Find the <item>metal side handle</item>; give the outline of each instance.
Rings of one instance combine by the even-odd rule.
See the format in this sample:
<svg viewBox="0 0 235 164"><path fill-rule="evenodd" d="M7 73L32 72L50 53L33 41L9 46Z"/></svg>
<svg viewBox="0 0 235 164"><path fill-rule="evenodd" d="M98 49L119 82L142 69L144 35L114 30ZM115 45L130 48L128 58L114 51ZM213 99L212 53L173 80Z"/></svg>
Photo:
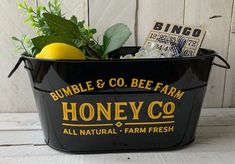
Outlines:
<svg viewBox="0 0 235 164"><path fill-rule="evenodd" d="M19 67L24 60L23 56L22 58L21 56L18 61L12 71L9 73L8 78L10 78L15 72Z"/></svg>
<svg viewBox="0 0 235 164"><path fill-rule="evenodd" d="M28 68L30 67L25 65L24 68L29 70L30 71L34 70L32 68L32 65L30 61L25 58L24 57L20 57L18 61L15 66L9 74L8 77L9 78L13 75L22 63L23 62L27 61L25 60L29 61L27 62L30 66L31 68Z"/></svg>
<svg viewBox="0 0 235 164"><path fill-rule="evenodd" d="M218 64L216 63L211 63L214 65L222 68L229 69L231 68L230 65L225 59L218 55L215 56L220 59L225 65Z"/></svg>

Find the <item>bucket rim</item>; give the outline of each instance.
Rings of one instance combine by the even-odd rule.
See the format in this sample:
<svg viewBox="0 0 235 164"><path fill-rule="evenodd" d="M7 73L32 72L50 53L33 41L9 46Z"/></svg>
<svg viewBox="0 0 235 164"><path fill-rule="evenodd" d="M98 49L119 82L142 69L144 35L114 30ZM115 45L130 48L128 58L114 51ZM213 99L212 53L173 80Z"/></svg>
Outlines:
<svg viewBox="0 0 235 164"><path fill-rule="evenodd" d="M61 60L43 59L38 59L34 57L26 56L22 54L21 53L21 58L31 60L42 62L46 62L61 63L99 63L116 62L151 62L156 61L154 62L165 61L177 61L184 60L184 61L193 60L204 59L209 58L213 58L218 55L217 54L214 50L209 49L205 49L201 48L199 51L199 54L201 55L190 57L186 57L168 58L153 58L135 59L109 59L85 60ZM121 47L124 48L139 48L137 47ZM203 51L206 51L210 54L203 54Z"/></svg>

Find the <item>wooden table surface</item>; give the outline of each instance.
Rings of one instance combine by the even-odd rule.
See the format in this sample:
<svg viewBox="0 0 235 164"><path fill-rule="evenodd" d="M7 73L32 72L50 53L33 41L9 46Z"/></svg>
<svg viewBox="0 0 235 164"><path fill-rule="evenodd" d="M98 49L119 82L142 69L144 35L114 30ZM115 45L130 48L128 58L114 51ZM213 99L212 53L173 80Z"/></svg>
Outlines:
<svg viewBox="0 0 235 164"><path fill-rule="evenodd" d="M0 114L0 164L42 164L65 164L74 164L72 163L81 164L115 164L119 163L134 164L162 164L201 164L205 163L220 164L231 164L235 163L235 108L229 109L203 109L201 114L200 121L197 131L196 141L188 147L181 150L161 152L135 153L103 154L93 155L72 155L59 152L52 149L45 145L37 113L24 113Z"/></svg>

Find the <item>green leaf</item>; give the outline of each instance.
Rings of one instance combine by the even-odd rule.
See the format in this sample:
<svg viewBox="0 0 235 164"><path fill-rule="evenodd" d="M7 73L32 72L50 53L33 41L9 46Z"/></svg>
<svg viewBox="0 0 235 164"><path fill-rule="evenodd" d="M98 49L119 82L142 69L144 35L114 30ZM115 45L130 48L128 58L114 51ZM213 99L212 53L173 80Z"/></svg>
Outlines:
<svg viewBox="0 0 235 164"><path fill-rule="evenodd" d="M38 53L39 52L43 49L43 48L49 44L53 43L57 43L57 42L61 43L65 43L73 46L77 46L69 39L65 38L61 36L38 36L40 37L33 38L32 41Z"/></svg>
<svg viewBox="0 0 235 164"><path fill-rule="evenodd" d="M79 33L79 30L76 24L62 17L47 13L44 13L43 15L47 24L51 30L55 31L58 35L63 36L69 38L76 38L78 33Z"/></svg>
<svg viewBox="0 0 235 164"><path fill-rule="evenodd" d="M85 52L86 59L92 59L90 58L94 59L98 60L96 59L102 59L102 57L98 55L97 51L94 49L94 47L87 46L83 48Z"/></svg>
<svg viewBox="0 0 235 164"><path fill-rule="evenodd" d="M77 17L73 15L70 19L73 23L77 24L78 22Z"/></svg>
<svg viewBox="0 0 235 164"><path fill-rule="evenodd" d="M12 40L17 41L22 41L16 37L12 37Z"/></svg>
<svg viewBox="0 0 235 164"><path fill-rule="evenodd" d="M33 9L34 8L30 7L27 9L27 13L30 13L28 14L33 13Z"/></svg>
<svg viewBox="0 0 235 164"><path fill-rule="evenodd" d="M21 38L13 37L12 38L14 42L15 40L15 50L18 51L16 52L21 54L24 53L28 54L28 56L33 56L34 54L33 50L34 46L29 36L25 34L23 34L19 37Z"/></svg>
<svg viewBox="0 0 235 164"><path fill-rule="evenodd" d="M21 3L18 4L18 9L24 9L24 5Z"/></svg>
<svg viewBox="0 0 235 164"><path fill-rule="evenodd" d="M74 39L73 42L75 44L77 48L79 48L83 45L81 41L78 39Z"/></svg>
<svg viewBox="0 0 235 164"><path fill-rule="evenodd" d="M84 28L85 21L84 20L77 23L77 24L80 28Z"/></svg>
<svg viewBox="0 0 235 164"><path fill-rule="evenodd" d="M91 46L92 48L96 53L97 55L98 53L98 55L103 53L102 46L98 45L99 44L95 44ZM99 57L102 58L102 56Z"/></svg>
<svg viewBox="0 0 235 164"><path fill-rule="evenodd" d="M40 6L37 7L36 12L39 17L41 14L41 12L43 8L44 7L40 5Z"/></svg>
<svg viewBox="0 0 235 164"><path fill-rule="evenodd" d="M89 31L93 34L96 34L97 32L97 30L96 29L92 29Z"/></svg>
<svg viewBox="0 0 235 164"><path fill-rule="evenodd" d="M128 39L131 35L132 34L128 27L124 24L121 23L119 24L114 25L108 29L105 33L103 37L103 44L104 58L108 58L108 53L109 53L121 47Z"/></svg>

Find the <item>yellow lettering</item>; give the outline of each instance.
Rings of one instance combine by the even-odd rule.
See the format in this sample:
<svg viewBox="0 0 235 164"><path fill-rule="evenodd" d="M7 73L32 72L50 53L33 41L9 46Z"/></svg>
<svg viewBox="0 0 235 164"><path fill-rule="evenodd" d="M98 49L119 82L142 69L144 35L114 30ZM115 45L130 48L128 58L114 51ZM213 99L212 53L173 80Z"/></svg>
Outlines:
<svg viewBox="0 0 235 164"><path fill-rule="evenodd" d="M168 85L164 86L164 88L159 92L162 93L167 94L167 93L169 86L170 85Z"/></svg>
<svg viewBox="0 0 235 164"><path fill-rule="evenodd" d="M139 82L139 84L138 88L143 89L145 88L144 83L145 85L146 80L141 79Z"/></svg>
<svg viewBox="0 0 235 164"><path fill-rule="evenodd" d="M63 88L62 89L62 90L64 93L66 97L70 96L74 95L73 94L69 87L65 88L67 89Z"/></svg>
<svg viewBox="0 0 235 164"><path fill-rule="evenodd" d="M81 137L82 135L86 135L86 130L80 129L80 133Z"/></svg>
<svg viewBox="0 0 235 164"><path fill-rule="evenodd" d="M179 90L178 91L175 95L174 97L180 100L184 94L185 93Z"/></svg>
<svg viewBox="0 0 235 164"><path fill-rule="evenodd" d="M146 133L146 128L140 128L140 133Z"/></svg>
<svg viewBox="0 0 235 164"><path fill-rule="evenodd" d="M59 99L57 95L56 97L56 94L53 92L51 92L50 95L53 99L55 101L57 101Z"/></svg>
<svg viewBox="0 0 235 164"><path fill-rule="evenodd" d="M107 120L111 120L111 103L107 103L108 107L106 109L101 103L97 103L97 121L101 121L101 113Z"/></svg>
<svg viewBox="0 0 235 164"><path fill-rule="evenodd" d="M153 81L148 80L145 88L147 90L151 90L151 87L153 83Z"/></svg>
<svg viewBox="0 0 235 164"><path fill-rule="evenodd" d="M175 87L172 87L168 93L168 95L173 97L177 90Z"/></svg>
<svg viewBox="0 0 235 164"><path fill-rule="evenodd" d="M71 87L74 93L75 94L81 93L80 92L80 91L77 85L72 85Z"/></svg>
<svg viewBox="0 0 235 164"><path fill-rule="evenodd" d="M64 96L61 90L59 90L55 91L55 92L59 98L62 98L60 99L64 98Z"/></svg>
<svg viewBox="0 0 235 164"><path fill-rule="evenodd" d="M109 81L109 86L112 87L116 87L116 83L115 85L116 79L115 78L111 78Z"/></svg>
<svg viewBox="0 0 235 164"><path fill-rule="evenodd" d="M137 88L138 86L138 79L132 79L131 87L133 88Z"/></svg>
<svg viewBox="0 0 235 164"><path fill-rule="evenodd" d="M68 109L68 103L66 102L62 102L63 116L63 120L65 121L69 121L68 115L69 113L72 114L72 121L79 121L77 120L77 116L76 109L77 103L70 103L71 107L71 109Z"/></svg>
<svg viewBox="0 0 235 164"><path fill-rule="evenodd" d="M66 129L64 129L63 134L69 134L68 130Z"/></svg>
<svg viewBox="0 0 235 164"><path fill-rule="evenodd" d="M83 121L90 121L94 118L95 114L94 112L94 108L91 104L87 103L85 103L81 105L79 111L80 116ZM85 113L85 109L88 109L89 110L88 115L88 117L86 117Z"/></svg>
<svg viewBox="0 0 235 164"><path fill-rule="evenodd" d="M174 130L174 126L170 126L172 127L169 127L168 131L171 132L175 131Z"/></svg>
<svg viewBox="0 0 235 164"><path fill-rule="evenodd" d="M93 91L95 89L92 85L92 81L90 81L86 82L86 83L88 91Z"/></svg>
<svg viewBox="0 0 235 164"><path fill-rule="evenodd" d="M115 120L127 120L127 116L122 116L120 115L124 113L124 109L121 109L122 106L127 106L127 102L116 102L115 105Z"/></svg>
<svg viewBox="0 0 235 164"><path fill-rule="evenodd" d="M159 127L158 130L159 133L162 133L163 131L163 127Z"/></svg>
<svg viewBox="0 0 235 164"><path fill-rule="evenodd" d="M82 92L86 92L87 90L86 88L85 90L80 82L78 85L81 91Z"/></svg>
<svg viewBox="0 0 235 164"><path fill-rule="evenodd" d="M151 103L148 108L148 114L151 119L159 119L161 117L162 113L163 112L159 112L158 115L154 115L153 108L154 110L154 106L159 105L157 106L162 107L163 106L163 102L161 101L162 102L156 101L155 101Z"/></svg>
<svg viewBox="0 0 235 164"><path fill-rule="evenodd" d="M174 113L175 109L175 104L173 102L169 102L167 103L163 106L163 110L166 115L172 115ZM170 108L168 111L168 107L170 106Z"/></svg>
<svg viewBox="0 0 235 164"><path fill-rule="evenodd" d="M137 103L135 102L129 102L130 105L133 112L133 120L139 120L139 113L141 109L141 107L142 107L144 102L139 102L139 104L137 108L135 104Z"/></svg>
<svg viewBox="0 0 235 164"><path fill-rule="evenodd" d="M123 87L125 83L125 80L123 78L119 78L117 81L117 82L118 87Z"/></svg>
<svg viewBox="0 0 235 164"><path fill-rule="evenodd" d="M155 87L154 91L156 91L160 90L161 86L163 86L163 83L157 83L156 87Z"/></svg>

